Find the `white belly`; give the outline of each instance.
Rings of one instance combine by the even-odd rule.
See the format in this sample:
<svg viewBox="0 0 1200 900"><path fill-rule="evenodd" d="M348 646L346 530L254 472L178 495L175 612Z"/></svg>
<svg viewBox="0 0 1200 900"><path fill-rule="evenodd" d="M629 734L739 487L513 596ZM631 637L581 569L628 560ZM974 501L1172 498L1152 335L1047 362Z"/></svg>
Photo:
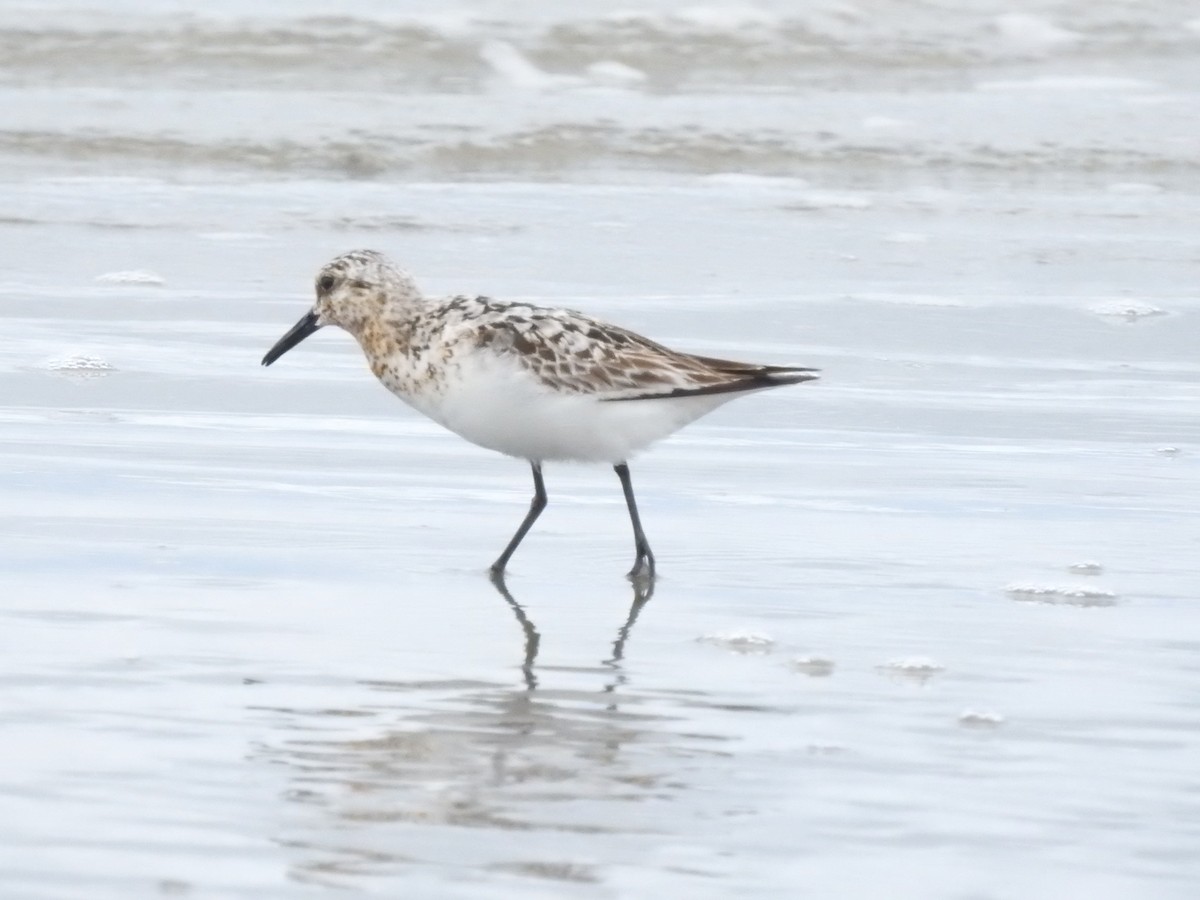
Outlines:
<svg viewBox="0 0 1200 900"><path fill-rule="evenodd" d="M483 356L461 359L441 384L413 393L387 385L406 402L466 440L504 454L534 461L562 460L618 463L735 397L731 394L654 400L606 401L593 395L556 392L514 364L502 359Z"/></svg>

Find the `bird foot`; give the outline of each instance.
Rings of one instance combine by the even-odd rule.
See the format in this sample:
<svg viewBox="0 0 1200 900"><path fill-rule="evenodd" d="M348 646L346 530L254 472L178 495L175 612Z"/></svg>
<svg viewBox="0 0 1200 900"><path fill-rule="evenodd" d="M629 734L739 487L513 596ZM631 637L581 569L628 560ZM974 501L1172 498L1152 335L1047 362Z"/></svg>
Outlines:
<svg viewBox="0 0 1200 900"><path fill-rule="evenodd" d="M635 562L634 566L627 574L628 579L636 583L646 583L653 582L656 576L653 557L643 556L639 556Z"/></svg>

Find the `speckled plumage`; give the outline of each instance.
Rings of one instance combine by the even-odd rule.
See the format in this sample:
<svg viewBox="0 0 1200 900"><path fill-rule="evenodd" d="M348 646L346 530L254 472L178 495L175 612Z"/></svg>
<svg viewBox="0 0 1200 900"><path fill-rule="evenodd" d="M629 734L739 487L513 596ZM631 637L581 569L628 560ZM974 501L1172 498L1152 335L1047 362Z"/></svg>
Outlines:
<svg viewBox="0 0 1200 900"><path fill-rule="evenodd" d="M357 339L375 376L404 402L477 445L531 461L539 485L541 463L548 460L611 462L621 472L631 455L742 393L816 379L814 369L750 364L698 356L669 349L635 333L570 310L467 296L427 299L410 276L376 251L358 250L334 259L317 274L315 307L263 359L269 364L313 331L325 325L339 325Z"/></svg>

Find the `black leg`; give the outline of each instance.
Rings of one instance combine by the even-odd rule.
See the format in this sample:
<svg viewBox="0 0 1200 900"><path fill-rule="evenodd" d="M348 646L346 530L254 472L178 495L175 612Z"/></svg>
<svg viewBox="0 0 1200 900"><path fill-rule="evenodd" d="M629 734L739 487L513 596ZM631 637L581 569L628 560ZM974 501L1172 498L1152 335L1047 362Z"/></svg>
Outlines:
<svg viewBox="0 0 1200 900"><path fill-rule="evenodd" d="M655 575L655 560L641 525L627 464L623 463L613 466L621 482L634 532L636 558L635 563L628 575L633 579L653 579Z"/></svg>
<svg viewBox="0 0 1200 900"><path fill-rule="evenodd" d="M531 462L535 491L529 511L507 546L500 556L492 565L490 570L493 576L501 576L510 558L541 513L547 505L547 499L542 476L540 462Z"/></svg>

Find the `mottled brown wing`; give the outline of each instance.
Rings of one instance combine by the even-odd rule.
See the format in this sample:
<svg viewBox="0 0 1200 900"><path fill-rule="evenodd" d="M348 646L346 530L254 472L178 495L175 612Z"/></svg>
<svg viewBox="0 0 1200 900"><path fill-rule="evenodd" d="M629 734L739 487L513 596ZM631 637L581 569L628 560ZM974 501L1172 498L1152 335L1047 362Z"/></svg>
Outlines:
<svg viewBox="0 0 1200 900"><path fill-rule="evenodd" d="M563 310L545 310L512 303L504 309L505 315L482 316L475 322L479 344L510 356L551 388L564 392L596 394L607 400L657 399L751 390L815 378L814 370L752 365L691 355L674 351L626 329L598 321L579 313Z"/></svg>

